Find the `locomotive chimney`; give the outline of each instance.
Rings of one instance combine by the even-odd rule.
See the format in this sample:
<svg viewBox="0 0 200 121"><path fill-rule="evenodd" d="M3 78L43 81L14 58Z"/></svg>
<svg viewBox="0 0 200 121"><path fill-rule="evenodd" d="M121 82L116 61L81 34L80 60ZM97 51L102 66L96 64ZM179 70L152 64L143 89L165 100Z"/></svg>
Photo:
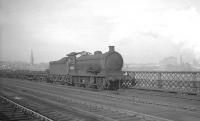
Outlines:
<svg viewBox="0 0 200 121"><path fill-rule="evenodd" d="M114 46L109 46L109 52L111 52L115 51L114 48Z"/></svg>

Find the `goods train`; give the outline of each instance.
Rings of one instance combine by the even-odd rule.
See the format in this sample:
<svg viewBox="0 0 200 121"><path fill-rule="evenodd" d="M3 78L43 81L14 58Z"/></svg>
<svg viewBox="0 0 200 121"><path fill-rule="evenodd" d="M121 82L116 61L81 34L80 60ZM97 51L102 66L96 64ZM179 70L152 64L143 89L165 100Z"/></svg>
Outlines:
<svg viewBox="0 0 200 121"><path fill-rule="evenodd" d="M104 53L100 51L95 51L94 54L85 51L79 52L72 52L68 54L63 58L57 61L53 61L49 62L49 68L48 70L44 72L22 71L9 72L7 75L12 77L14 76L18 78L33 80L46 80L46 81L51 83L55 83L59 82L60 83L74 86L78 86L90 88L96 88L101 90L104 89L111 89L113 90L118 89L122 86L127 85L131 85L135 84L133 78L129 77L128 75L124 75L122 71L123 63L123 59L120 53L116 52L114 46L109 46L109 51Z"/></svg>

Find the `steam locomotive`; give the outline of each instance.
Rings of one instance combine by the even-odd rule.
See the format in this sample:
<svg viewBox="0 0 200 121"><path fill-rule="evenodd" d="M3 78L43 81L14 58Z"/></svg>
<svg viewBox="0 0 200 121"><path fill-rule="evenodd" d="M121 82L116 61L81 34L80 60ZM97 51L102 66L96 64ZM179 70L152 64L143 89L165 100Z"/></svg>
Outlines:
<svg viewBox="0 0 200 121"><path fill-rule="evenodd" d="M100 51L95 51L94 54L85 51L79 52L74 52L67 54L67 56L57 61L51 61L49 64L49 81L52 80L59 80L64 83L75 86L94 87L98 89L116 89L120 88L120 81L123 80L124 76L122 70L123 64L123 60L122 55L115 51L115 50L114 46L109 46L109 51L104 53ZM57 75L61 75L59 79L55 79ZM63 77L61 76L64 75Z"/></svg>
<svg viewBox="0 0 200 121"><path fill-rule="evenodd" d="M85 51L79 52L72 52L68 54L63 58L57 61L53 61L49 62L49 69L46 71L41 71L17 70L11 71L13 70L1 71L0 72L0 77L4 77L15 78L30 80L39 81L45 81L49 83L59 83L68 85L73 86L83 87L90 88L96 88L101 90L105 89L109 89L114 90L124 87L132 85L134 85L134 78L128 75L123 74L122 70L123 64L123 59L120 53L116 52L114 46L109 46L109 51L104 53L100 51L95 51L94 54Z"/></svg>

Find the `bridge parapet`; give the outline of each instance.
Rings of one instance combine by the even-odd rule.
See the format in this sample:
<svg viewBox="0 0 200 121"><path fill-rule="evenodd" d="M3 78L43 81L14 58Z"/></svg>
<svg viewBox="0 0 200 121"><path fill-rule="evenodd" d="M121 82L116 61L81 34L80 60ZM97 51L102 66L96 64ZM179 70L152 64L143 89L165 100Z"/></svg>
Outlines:
<svg viewBox="0 0 200 121"><path fill-rule="evenodd" d="M193 94L200 94L200 72L193 72L195 71L187 72L179 72L161 71L124 71L124 73L125 73L131 77L133 82L122 82L122 87L135 88L156 89L154 90L163 90L175 92L181 92ZM136 85L131 85L130 83L134 83Z"/></svg>
<svg viewBox="0 0 200 121"><path fill-rule="evenodd" d="M183 93L196 94L200 95L200 72L193 72L195 71L187 72L183 71L183 72L162 71L161 71L124 71L123 70L124 74L129 75L130 78L122 80L119 84L120 84L119 87L134 88L141 88L155 90L160 90L174 92L179 92ZM0 69L0 77L4 77L24 79L33 80L39 80L39 81L43 80L48 81L47 78L48 74L44 72L20 72L20 73L16 71L1 71Z"/></svg>

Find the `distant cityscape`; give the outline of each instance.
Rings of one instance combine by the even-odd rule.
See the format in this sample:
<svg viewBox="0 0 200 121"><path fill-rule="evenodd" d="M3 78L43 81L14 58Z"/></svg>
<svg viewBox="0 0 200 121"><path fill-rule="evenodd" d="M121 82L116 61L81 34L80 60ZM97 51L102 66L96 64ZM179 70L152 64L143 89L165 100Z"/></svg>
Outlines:
<svg viewBox="0 0 200 121"><path fill-rule="evenodd" d="M48 63L34 63L34 58L33 53L31 50L30 61L31 62L14 61L16 62L6 61L0 61L0 70L24 70L39 71L44 71L49 68L47 67L49 66Z"/></svg>
<svg viewBox="0 0 200 121"><path fill-rule="evenodd" d="M192 61L188 62L189 61L185 62L181 55L179 58L172 56L168 57L166 57L161 60L157 63L153 63L139 64L134 63L130 64L125 64L123 70L126 71L200 71L200 65L199 61L198 61L194 59Z"/></svg>
<svg viewBox="0 0 200 121"><path fill-rule="evenodd" d="M200 71L200 64L198 60L193 59L193 60L189 62L184 61L182 54L180 57L176 57L172 56L166 57L161 60L157 63L125 63L122 70L125 71ZM40 71L44 71L49 68L49 63L34 63L34 58L33 53L31 50L30 61L31 62L25 62L17 61L13 62L5 61L0 61L0 70L23 70Z"/></svg>
<svg viewBox="0 0 200 121"><path fill-rule="evenodd" d="M48 69L48 63L41 63L35 64L31 64L27 62L23 62L19 61L14 62L0 61L0 70L25 70L40 71L46 71L44 70Z"/></svg>

